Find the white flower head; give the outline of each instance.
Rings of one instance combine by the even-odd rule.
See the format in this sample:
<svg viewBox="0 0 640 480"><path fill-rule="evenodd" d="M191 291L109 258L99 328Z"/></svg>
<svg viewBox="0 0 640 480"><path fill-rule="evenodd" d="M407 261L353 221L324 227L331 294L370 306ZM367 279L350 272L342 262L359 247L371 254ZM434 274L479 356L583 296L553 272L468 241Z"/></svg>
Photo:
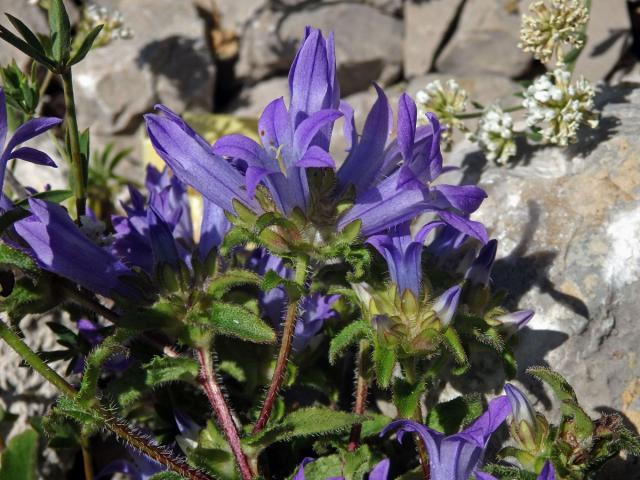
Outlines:
<svg viewBox="0 0 640 480"><path fill-rule="evenodd" d="M500 164L506 164L510 157L514 156L517 150L514 136L512 116L497 105L492 105L485 111L478 124L478 129L474 138L480 145L488 159Z"/></svg>
<svg viewBox="0 0 640 480"><path fill-rule="evenodd" d="M523 15L519 47L525 51L533 53L534 57L544 63L548 62L555 54L559 64L564 60L564 47L579 48L584 45L584 30L589 20L589 12L583 0L552 0L548 2L540 0L531 4L529 8L529 15Z"/></svg>
<svg viewBox="0 0 640 480"><path fill-rule="evenodd" d="M583 76L572 84L570 72L561 67L536 79L533 84L526 90L523 105L527 111L527 126L536 128L542 136L542 142L565 146L576 141L579 127L584 123L594 129L598 124L598 115L594 110L594 103L595 89Z"/></svg>
<svg viewBox="0 0 640 480"><path fill-rule="evenodd" d="M445 150L451 146L453 128L458 128L463 131L466 129L463 123L457 116L467 110L468 94L454 79L449 79L443 84L440 80L436 80L428 84L416 94L416 100L418 108L419 118L418 123L424 123L428 122L426 115L427 112L432 112L436 114L439 120L445 129L442 135L442 145Z"/></svg>

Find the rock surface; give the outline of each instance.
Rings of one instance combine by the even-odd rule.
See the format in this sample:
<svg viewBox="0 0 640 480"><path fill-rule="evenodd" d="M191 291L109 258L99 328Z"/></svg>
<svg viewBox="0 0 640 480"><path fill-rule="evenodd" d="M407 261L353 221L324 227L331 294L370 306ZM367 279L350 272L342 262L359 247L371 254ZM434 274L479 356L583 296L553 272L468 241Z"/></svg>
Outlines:
<svg viewBox="0 0 640 480"><path fill-rule="evenodd" d="M437 52L443 42L452 22L455 18L465 0L408 0L404 5L405 32L404 39L404 75L408 78L425 74L431 70Z"/></svg>
<svg viewBox="0 0 640 480"><path fill-rule="evenodd" d="M48 33L49 30L45 12L35 5L30 4L26 1L6 0L0 0L0 13L8 13L21 20L33 31L37 33ZM4 65L14 59L20 66L24 66L28 61L28 57L17 49L5 42L0 40L0 64ZM10 23L3 14L2 19L2 24L10 28L12 32L17 33L10 24Z"/></svg>
<svg viewBox="0 0 640 480"><path fill-rule="evenodd" d="M640 128L640 90L618 90L605 90L600 96L599 103L610 102L604 106L600 125L595 131L584 131L579 144L565 151L550 148L528 150L513 168L488 165L481 154L468 145L457 150L451 157L452 163L463 166L458 179L464 183L477 183L487 191L488 197L474 218L484 223L499 242L498 258L493 275L496 286L509 290L508 302L511 308L530 308L536 310L536 316L522 333L517 353L520 369L533 365L549 365L566 376L575 389L580 400L592 415L613 409L622 413L635 428L640 430L640 363L637 358L640 341L637 313L640 308L640 246L640 144L637 133ZM549 396L521 372L521 378L540 401L538 409L550 408ZM624 475L604 478L632 478L631 471L638 473L636 466Z"/></svg>
<svg viewBox="0 0 640 480"><path fill-rule="evenodd" d="M518 10L510 7L513 3L506 0L475 0L465 2L456 31L436 62L437 71L461 75L496 74L514 78L524 73L528 69L531 58L518 48L520 17Z"/></svg>
<svg viewBox="0 0 640 480"><path fill-rule="evenodd" d="M264 10L252 22L243 36L239 63L237 69L239 76L255 81L287 71L305 27L311 25L326 32L333 31L336 39L336 51L338 74L343 94L347 95L367 88L372 80L387 85L399 79L401 71L403 25L401 20L382 13L376 8L368 5L347 3L328 4L318 3L304 10L277 11L270 9Z"/></svg>
<svg viewBox="0 0 640 480"><path fill-rule="evenodd" d="M152 108L155 103L160 102L179 112L189 109L212 110L215 76L215 66L205 37L205 26L191 0L139 0L135 2L124 0L110 0L102 3L122 11L125 24L133 30L133 39L115 41L104 47L94 50L75 70L76 93L79 104L80 126L85 127L92 126L96 133L104 135L132 131L143 121L141 115Z"/></svg>

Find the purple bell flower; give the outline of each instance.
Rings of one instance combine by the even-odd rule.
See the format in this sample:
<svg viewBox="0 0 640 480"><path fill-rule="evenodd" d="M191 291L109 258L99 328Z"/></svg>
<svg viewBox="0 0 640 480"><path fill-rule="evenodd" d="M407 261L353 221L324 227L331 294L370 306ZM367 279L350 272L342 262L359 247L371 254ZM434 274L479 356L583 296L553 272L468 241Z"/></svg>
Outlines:
<svg viewBox="0 0 640 480"><path fill-rule="evenodd" d="M431 476L431 480L468 480L477 468L492 433L497 430L511 412L510 402L505 395L494 399L489 403L488 410L460 433L447 436L416 422L409 420L398 420L391 423L382 431L381 436L396 429L398 441L402 442L405 433L417 433L423 441L428 451Z"/></svg>
<svg viewBox="0 0 640 480"><path fill-rule="evenodd" d="M15 233L29 246L27 250L41 268L69 279L93 292L109 297L114 294L131 299L140 299L140 293L129 284L123 282L123 278L133 276L132 272L112 254L95 244L77 227L64 208L56 204L31 198L29 204L32 215L14 224Z"/></svg>
<svg viewBox="0 0 640 480"><path fill-rule="evenodd" d="M390 463L389 459L384 459L374 466L374 467L368 475L368 480L387 480L390 467ZM304 470L305 466L314 461L314 459L307 457L301 463L292 479L293 480L305 480ZM330 477L325 480L345 480L344 477Z"/></svg>
<svg viewBox="0 0 640 480"><path fill-rule="evenodd" d="M368 238L367 242L374 246L385 259L392 279L401 295L407 289L411 290L416 298L421 298L421 290L422 274L421 259L425 239L432 230L446 224L437 221L426 224L413 238L410 231L410 222L406 222L390 229L384 234L374 235Z"/></svg>
<svg viewBox="0 0 640 480"><path fill-rule="evenodd" d="M506 337L512 336L529 323L535 314L534 310L523 310L501 315L495 318L496 321L500 322L500 329Z"/></svg>
<svg viewBox="0 0 640 480"><path fill-rule="evenodd" d="M535 412L529 401L522 391L513 385L508 383L503 387L511 405L513 419L519 424L520 422L524 422L528 425L530 429L535 430L537 424Z"/></svg>
<svg viewBox="0 0 640 480"><path fill-rule="evenodd" d="M0 88L0 149L2 149L0 156L0 186L4 186L4 178L8 161L12 159L19 159L41 165L56 167L56 165L50 157L45 153L30 147L25 147L17 148L17 146L35 137L60 124L62 120L58 118L48 117L42 117L29 120L16 129L16 130L6 143L8 127L6 97L4 91L4 89ZM4 193L0 191L0 198L4 198ZM5 210L8 205L6 204L1 207Z"/></svg>

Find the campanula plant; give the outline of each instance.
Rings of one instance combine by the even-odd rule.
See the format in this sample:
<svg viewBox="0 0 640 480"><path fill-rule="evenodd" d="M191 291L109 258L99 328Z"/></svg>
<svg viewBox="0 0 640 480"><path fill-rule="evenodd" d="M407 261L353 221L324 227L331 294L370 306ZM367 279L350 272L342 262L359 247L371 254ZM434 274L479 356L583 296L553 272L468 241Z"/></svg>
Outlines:
<svg viewBox="0 0 640 480"><path fill-rule="evenodd" d="M35 478L36 461L15 461L27 452L36 452L39 432L46 436L48 447L77 452L86 480L124 474L139 480L267 478L373 480L414 477L434 480L587 479L622 450L638 454L640 443L615 414L592 420L560 374L538 367L528 372L551 387L561 402L561 419L556 425L534 410L526 393L510 382L489 394L451 395L452 386L474 370L478 355L494 358L508 380L518 373L513 348L534 311L507 311L491 280L499 244L473 216L487 196L479 186L449 184L441 146L450 133L434 113L422 111L406 93L392 106L384 90L375 84L376 98L360 131L356 130L354 109L340 96L334 35L307 26L290 69L287 91L266 104L258 122L257 141L231 131L211 143L163 104L144 117L146 131L163 167L148 166L142 185L130 185L121 203L114 205L110 177L117 161L91 153L88 131L80 131L75 110L72 70L92 49L130 33L116 14L89 8L74 31L61 0L49 1L50 34L37 36L21 20L8 16L17 33L0 26L0 37L22 51L63 83L66 120L37 116L37 75L23 76L10 69L11 87L0 91L0 181L0 283L2 290L0 337L34 370L59 390L60 395L35 429L9 443L0 463L0 478ZM71 167L70 189L35 191L4 177L9 159L26 160L46 168L56 166L48 155L23 143L47 131L60 144L61 160ZM27 314L61 313L45 326L56 336L58 348L36 353L25 342L20 322ZM531 94L531 108L551 108L540 91L555 92L551 76ZM495 135L509 126L494 114L486 120ZM333 154L332 142L341 135L347 143L345 154ZM542 135L571 135L571 131L546 129ZM569 93L568 79L559 74L554 77ZM507 140L493 151L509 152ZM510 441L498 446L508 432Z"/></svg>

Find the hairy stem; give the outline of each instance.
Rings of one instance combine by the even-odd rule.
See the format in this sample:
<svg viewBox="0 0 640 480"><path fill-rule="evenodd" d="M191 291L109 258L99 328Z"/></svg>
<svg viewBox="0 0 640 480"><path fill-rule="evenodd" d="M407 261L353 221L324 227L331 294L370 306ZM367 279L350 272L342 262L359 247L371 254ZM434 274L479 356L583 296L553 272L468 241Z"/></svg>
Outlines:
<svg viewBox="0 0 640 480"><path fill-rule="evenodd" d="M413 436L420 461L423 476L423 480L430 480L430 468L427 449L425 444L420 435L414 434ZM417 367L415 359L403 363L403 367L406 378L410 383L414 384L418 381L425 381L423 380L419 380L417 373ZM424 418L421 401L422 400L418 399L413 415L413 419L423 425Z"/></svg>
<svg viewBox="0 0 640 480"><path fill-rule="evenodd" d="M160 464L190 480L211 480L210 476L192 467L183 458L177 458L167 450L152 443L149 439L138 433L100 405L95 405L90 407L98 414L104 426L126 443ZM32 368L67 397L74 398L78 391L56 372L47 365L5 322L0 321L0 337Z"/></svg>
<svg viewBox="0 0 640 480"><path fill-rule="evenodd" d="M80 147L80 136L77 121L71 69L67 69L64 73L61 74L63 83L65 105L66 107L66 129L69 140L73 175L73 183L77 214L78 218L86 214L86 201L85 166L82 157Z"/></svg>
<svg viewBox="0 0 640 480"><path fill-rule="evenodd" d="M284 326L281 339L279 351L273 375L268 389L266 394L260 414L253 428L252 434L255 434L263 430L268 421L276 399L285 376L287 364L291 352L296 325L299 299L289 299L289 303L286 310ZM302 287L305 284L308 262L307 256L300 256L296 262L295 275L295 282Z"/></svg>
<svg viewBox="0 0 640 480"><path fill-rule="evenodd" d="M353 411L356 414L363 415L366 408L368 389L368 376L367 374L369 358L369 342L366 340L361 340L359 346L359 350L357 362L356 385L356 393ZM348 446L348 451L355 451L359 446L362 424L354 424L351 430Z"/></svg>
<svg viewBox="0 0 640 480"><path fill-rule="evenodd" d="M206 349L200 348L196 350L197 356L200 366L200 372L199 381L205 392L214 411L217 421L225 436L228 442L243 480L249 480L253 477L253 473L249 464L247 458L242 449L238 432L236 425L232 417L227 403L216 378L210 352Z"/></svg>

